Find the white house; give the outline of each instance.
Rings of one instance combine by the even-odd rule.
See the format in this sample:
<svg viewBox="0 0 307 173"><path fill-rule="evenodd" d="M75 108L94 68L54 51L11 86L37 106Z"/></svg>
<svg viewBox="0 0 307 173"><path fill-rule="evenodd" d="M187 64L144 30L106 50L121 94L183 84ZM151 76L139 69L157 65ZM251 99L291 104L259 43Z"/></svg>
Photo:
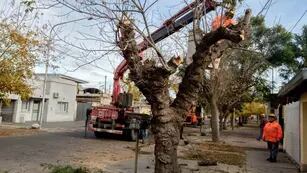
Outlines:
<svg viewBox="0 0 307 173"><path fill-rule="evenodd" d="M76 117L77 104L76 97L78 90L79 84L86 83L86 81L78 79L68 76L60 74L48 74L46 86L46 93L45 108L43 116L43 122L69 121L74 121ZM7 106L2 104L1 114L3 121L9 122L13 122L18 123L28 121L39 121L40 117L40 113L42 107L43 85L44 78L44 74L35 74L33 78L29 82L33 88L33 92L29 99L30 100L22 101L18 95L10 95L9 97L11 100L11 104Z"/></svg>
<svg viewBox="0 0 307 173"><path fill-rule="evenodd" d="M279 96L282 103L281 109L279 113L284 119L284 142L283 147L287 154L298 164L301 171L307 171L307 69L303 69L288 83L283 87L279 93Z"/></svg>

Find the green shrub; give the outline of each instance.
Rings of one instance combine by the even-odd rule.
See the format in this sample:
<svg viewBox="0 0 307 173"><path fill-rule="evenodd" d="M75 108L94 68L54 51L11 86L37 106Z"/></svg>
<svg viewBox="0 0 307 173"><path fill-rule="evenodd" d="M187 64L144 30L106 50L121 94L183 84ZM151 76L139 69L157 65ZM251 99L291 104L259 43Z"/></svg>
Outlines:
<svg viewBox="0 0 307 173"><path fill-rule="evenodd" d="M64 166L60 165L44 164L40 165L43 166L45 170L46 169L50 170L50 173L102 173L104 172L100 170L92 171L85 167L79 167L75 168L69 165Z"/></svg>

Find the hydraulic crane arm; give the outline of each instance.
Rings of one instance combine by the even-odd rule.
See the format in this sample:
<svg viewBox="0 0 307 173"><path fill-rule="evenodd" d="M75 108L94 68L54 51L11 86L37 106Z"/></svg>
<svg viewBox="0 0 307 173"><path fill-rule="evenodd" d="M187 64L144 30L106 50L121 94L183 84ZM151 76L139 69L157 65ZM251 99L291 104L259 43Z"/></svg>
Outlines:
<svg viewBox="0 0 307 173"><path fill-rule="evenodd" d="M198 4L200 4L195 1L194 2L190 4L182 9L172 17L164 22L162 26L153 32L148 39L146 39L137 45L140 53L142 52L151 46L147 40L151 40L151 38L154 43L156 43L171 35L187 25L192 22L195 18L194 11ZM128 68L128 64L127 64L126 60L123 60L117 67L114 74L113 92L112 97L112 104L114 105L118 100L118 96L120 92L120 84L119 82L121 78L122 80L123 75ZM202 15L206 14L215 9L216 3L212 0L203 0L202 4L206 4L203 12Z"/></svg>

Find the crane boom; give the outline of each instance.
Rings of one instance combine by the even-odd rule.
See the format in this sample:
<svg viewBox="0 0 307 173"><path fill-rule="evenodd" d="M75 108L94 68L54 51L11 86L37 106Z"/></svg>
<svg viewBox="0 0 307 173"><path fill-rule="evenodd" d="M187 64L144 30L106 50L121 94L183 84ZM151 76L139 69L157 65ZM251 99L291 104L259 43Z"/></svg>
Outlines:
<svg viewBox="0 0 307 173"><path fill-rule="evenodd" d="M176 32L192 22L193 21L195 17L194 13L195 9L198 5L197 0L182 9L172 17L164 22L162 26L153 32L148 38L143 40L142 42L137 45L140 53L142 52L151 46L147 40L151 40L155 43L158 43L160 41ZM123 75L128 68L128 64L127 64L126 60L123 60L117 67L114 74L113 92L112 95L112 104L114 105L118 100L118 96L120 92L120 84L119 82L121 78L122 80ZM202 14L203 15L215 9L216 3L212 0L201 0L205 7Z"/></svg>

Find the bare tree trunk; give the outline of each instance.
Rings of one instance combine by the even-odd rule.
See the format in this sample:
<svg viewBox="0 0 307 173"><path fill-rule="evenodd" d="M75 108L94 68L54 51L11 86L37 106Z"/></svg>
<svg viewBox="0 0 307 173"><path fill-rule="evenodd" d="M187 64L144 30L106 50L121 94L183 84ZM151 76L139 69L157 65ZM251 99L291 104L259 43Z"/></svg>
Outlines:
<svg viewBox="0 0 307 173"><path fill-rule="evenodd" d="M235 109L234 107L233 112L231 116L231 124L232 130L234 130L235 118Z"/></svg>
<svg viewBox="0 0 307 173"><path fill-rule="evenodd" d="M219 118L219 128L221 132L223 129L223 116L220 115ZM221 114L220 111L219 114Z"/></svg>
<svg viewBox="0 0 307 173"><path fill-rule="evenodd" d="M171 118L172 117L177 117L176 113L170 109L160 110L157 111L153 109L154 118L153 120L152 129L154 134L155 142L155 173L176 173L180 172L177 161L177 148L179 141L180 127L179 123L177 123L175 119Z"/></svg>
<svg viewBox="0 0 307 173"><path fill-rule="evenodd" d="M1 99L0 102L0 117L2 113L2 105L3 103Z"/></svg>
<svg viewBox="0 0 307 173"><path fill-rule="evenodd" d="M242 127L243 125L243 117L241 115L239 118L238 126Z"/></svg>
<svg viewBox="0 0 307 173"><path fill-rule="evenodd" d="M211 115L211 119L212 135L212 141L214 142L218 142L220 139L219 122L219 111L217 106L216 99L213 95L210 99Z"/></svg>
<svg viewBox="0 0 307 173"><path fill-rule="evenodd" d="M228 115L224 116L222 127L223 130L227 130L227 122L228 116L226 116Z"/></svg>

